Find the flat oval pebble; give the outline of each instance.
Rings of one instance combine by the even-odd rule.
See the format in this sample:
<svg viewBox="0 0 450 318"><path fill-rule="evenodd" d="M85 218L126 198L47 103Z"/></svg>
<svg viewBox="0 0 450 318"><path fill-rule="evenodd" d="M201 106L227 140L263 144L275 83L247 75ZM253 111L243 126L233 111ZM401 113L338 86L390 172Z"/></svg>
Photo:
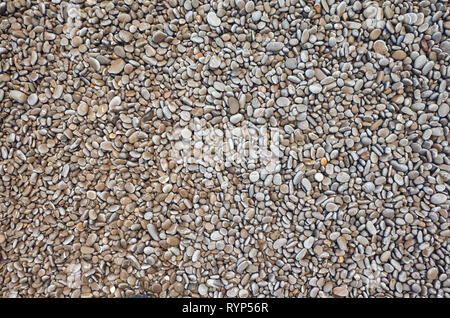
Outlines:
<svg viewBox="0 0 450 318"><path fill-rule="evenodd" d="M121 59L117 59L112 61L110 66L108 70L110 74L119 74L123 69L125 65L125 61Z"/></svg>
<svg viewBox="0 0 450 318"><path fill-rule="evenodd" d="M228 102L227 102L229 109L230 114L234 115L235 114L239 112L240 106L239 101L234 97L230 97L229 99L228 97Z"/></svg>
<svg viewBox="0 0 450 318"><path fill-rule="evenodd" d="M322 86L320 84L316 83L315 83L309 86L309 88L310 92L314 94L319 94L322 90Z"/></svg>
<svg viewBox="0 0 450 318"><path fill-rule="evenodd" d="M211 11L207 13L207 20L210 25L214 27L216 27L220 26L221 22L220 17L219 19L215 12Z"/></svg>
<svg viewBox="0 0 450 318"><path fill-rule="evenodd" d="M31 106L33 106L38 102L38 98L37 94L33 93L29 95L27 99L27 103Z"/></svg>
<svg viewBox="0 0 450 318"><path fill-rule="evenodd" d="M27 95L24 93L18 90L11 90L9 94L10 98L17 102L21 103L25 103L27 100Z"/></svg>
<svg viewBox="0 0 450 318"><path fill-rule="evenodd" d="M430 201L432 203L438 205L445 203L447 200L447 195L443 193L438 193L433 195L432 194Z"/></svg>
<svg viewBox="0 0 450 318"><path fill-rule="evenodd" d="M291 101L287 98L285 97L281 97L276 100L276 104L281 107L284 107L289 106Z"/></svg>
<svg viewBox="0 0 450 318"><path fill-rule="evenodd" d="M87 104L83 102L81 103L80 103L77 109L77 113L81 116L83 116L87 115L89 108Z"/></svg>

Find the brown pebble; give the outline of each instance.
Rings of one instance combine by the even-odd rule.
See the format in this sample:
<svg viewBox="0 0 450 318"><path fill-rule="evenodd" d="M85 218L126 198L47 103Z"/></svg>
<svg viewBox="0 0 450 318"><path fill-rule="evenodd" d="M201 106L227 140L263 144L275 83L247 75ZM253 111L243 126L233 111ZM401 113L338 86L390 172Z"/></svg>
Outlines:
<svg viewBox="0 0 450 318"><path fill-rule="evenodd" d="M406 58L406 54L405 52L401 50L399 50L395 51L392 55L392 57L396 60L402 60Z"/></svg>

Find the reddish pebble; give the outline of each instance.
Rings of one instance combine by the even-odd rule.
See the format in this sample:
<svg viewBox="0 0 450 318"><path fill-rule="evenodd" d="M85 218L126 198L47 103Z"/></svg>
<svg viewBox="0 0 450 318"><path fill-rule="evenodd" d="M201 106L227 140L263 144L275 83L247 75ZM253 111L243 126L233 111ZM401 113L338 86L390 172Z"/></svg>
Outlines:
<svg viewBox="0 0 450 318"><path fill-rule="evenodd" d="M428 52L429 48L426 40L424 39L421 40L421 45L424 51L427 52Z"/></svg>

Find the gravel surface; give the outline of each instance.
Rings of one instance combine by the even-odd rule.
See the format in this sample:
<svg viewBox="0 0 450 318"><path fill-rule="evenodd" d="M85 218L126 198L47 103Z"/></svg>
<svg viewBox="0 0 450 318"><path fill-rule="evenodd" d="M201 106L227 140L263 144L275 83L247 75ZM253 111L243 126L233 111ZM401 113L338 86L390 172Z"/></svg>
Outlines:
<svg viewBox="0 0 450 318"><path fill-rule="evenodd" d="M450 8L447 0L340 1L336 0L211 1L193 0L120 0L106 1L86 0L0 1L0 297L126 297L137 294L168 297L450 297L449 198L450 177L449 142ZM256 135L259 147L252 151Z"/></svg>

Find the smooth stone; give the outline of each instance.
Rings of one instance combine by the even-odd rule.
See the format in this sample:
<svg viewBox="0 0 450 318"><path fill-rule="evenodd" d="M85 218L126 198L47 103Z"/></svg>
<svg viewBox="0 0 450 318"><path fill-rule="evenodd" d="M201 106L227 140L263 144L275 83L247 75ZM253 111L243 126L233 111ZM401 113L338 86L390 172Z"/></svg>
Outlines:
<svg viewBox="0 0 450 318"><path fill-rule="evenodd" d="M11 90L9 93L9 97L15 101L21 103L25 103L27 100L27 95L24 93L20 91L16 90Z"/></svg>
<svg viewBox="0 0 450 318"><path fill-rule="evenodd" d="M83 102L79 104L77 108L77 112L80 116L84 116L87 115L88 111L88 105L85 103Z"/></svg>
<svg viewBox="0 0 450 318"><path fill-rule="evenodd" d="M375 186L373 182L366 182L364 185L363 183L362 190L367 193L371 193L375 191Z"/></svg>
<svg viewBox="0 0 450 318"><path fill-rule="evenodd" d="M382 30L380 29L375 29L373 30L372 30L369 36L369 39L373 41L378 39L381 34Z"/></svg>
<svg viewBox="0 0 450 318"><path fill-rule="evenodd" d="M270 52L279 52L284 46L285 45L281 42L269 42L266 47L266 50Z"/></svg>
<svg viewBox="0 0 450 318"><path fill-rule="evenodd" d="M293 70L297 68L297 59L295 58L287 58L285 62L286 69L287 68L291 70Z"/></svg>
<svg viewBox="0 0 450 318"><path fill-rule="evenodd" d="M210 60L209 63L210 68L215 69L219 68L221 63L221 59L217 55L213 55Z"/></svg>
<svg viewBox="0 0 450 318"><path fill-rule="evenodd" d="M38 102L38 98L37 94L33 93L29 95L27 99L27 103L31 106L33 106Z"/></svg>
<svg viewBox="0 0 450 318"><path fill-rule="evenodd" d="M252 172L251 172L249 176L249 180L252 182L257 182L259 179L259 172L255 171L254 171Z"/></svg>
<svg viewBox="0 0 450 318"><path fill-rule="evenodd" d="M125 65L125 61L121 59L116 59L112 61L110 67L108 71L111 74L119 74L123 69Z"/></svg>
<svg viewBox="0 0 450 318"><path fill-rule="evenodd" d="M432 194L430 201L432 204L439 205L445 203L447 200L447 195L443 193L437 193L433 195Z"/></svg>
<svg viewBox="0 0 450 318"><path fill-rule="evenodd" d="M322 182L324 178L323 174L319 172L320 173L317 173L314 175L314 179L318 182Z"/></svg>
<svg viewBox="0 0 450 318"><path fill-rule="evenodd" d="M373 46L375 52L379 54L385 55L388 51L388 49L385 42L382 40L376 40Z"/></svg>
<svg viewBox="0 0 450 318"><path fill-rule="evenodd" d="M450 106L447 104L445 103L441 105L438 110L438 115L441 117L445 117L449 114Z"/></svg>
<svg viewBox="0 0 450 318"><path fill-rule="evenodd" d="M92 246L97 240L98 236L96 235L98 234L92 233L90 235L89 233L88 239L87 237L86 243L88 246Z"/></svg>
<svg viewBox="0 0 450 318"><path fill-rule="evenodd" d="M291 101L286 97L280 97L276 100L276 104L281 107L286 107L290 105Z"/></svg>
<svg viewBox="0 0 450 318"><path fill-rule="evenodd" d="M113 147L112 142L108 141L104 141L100 143L100 149L104 150L105 151L112 151L113 149Z"/></svg>
<svg viewBox="0 0 450 318"><path fill-rule="evenodd" d="M262 12L260 11L255 11L253 12L251 17L254 23L258 23L260 20L262 16Z"/></svg>
<svg viewBox="0 0 450 318"><path fill-rule="evenodd" d="M303 244L304 246L304 248L309 249L313 246L315 240L314 237L310 237L306 239Z"/></svg>
<svg viewBox="0 0 450 318"><path fill-rule="evenodd" d="M274 242L273 247L273 248L277 250L278 249L282 247L287 243L287 239L283 238L279 238L281 239L278 239Z"/></svg>
<svg viewBox="0 0 450 318"><path fill-rule="evenodd" d="M330 202L326 204L325 209L326 211L331 212L335 212L339 210L339 206L336 204L332 202Z"/></svg>
<svg viewBox="0 0 450 318"><path fill-rule="evenodd" d="M206 285L202 284L200 284L198 288L198 293L202 296L206 296L208 293L208 287Z"/></svg>
<svg viewBox="0 0 450 318"><path fill-rule="evenodd" d="M336 14L341 17L345 11L345 10L347 6L345 2L341 2L337 7L336 10Z"/></svg>
<svg viewBox="0 0 450 318"><path fill-rule="evenodd" d="M392 55L392 57L396 60L404 60L406 57L407 56L405 52L401 50L399 50L395 51Z"/></svg>
<svg viewBox="0 0 450 318"><path fill-rule="evenodd" d="M377 6L371 5L369 5L363 12L364 17L368 19L374 18L376 16L377 12Z"/></svg>
<svg viewBox="0 0 450 318"><path fill-rule="evenodd" d="M322 90L322 85L318 84L319 83L315 83L309 86L309 88L310 92L314 94L319 94Z"/></svg>
<svg viewBox="0 0 450 318"><path fill-rule="evenodd" d="M446 53L450 54L450 40L447 40L440 43L440 48Z"/></svg>
<svg viewBox="0 0 450 318"><path fill-rule="evenodd" d="M347 297L349 293L347 287L345 286L341 286L333 288L333 294L340 297Z"/></svg>
<svg viewBox="0 0 450 318"><path fill-rule="evenodd" d="M95 249L91 247L86 246L82 246L80 250L82 254L90 254L94 253Z"/></svg>
<svg viewBox="0 0 450 318"><path fill-rule="evenodd" d="M312 190L312 186L310 182L307 178L303 178L301 182L302 185L306 192L308 193Z"/></svg>
<svg viewBox="0 0 450 318"><path fill-rule="evenodd" d="M232 115L230 118L230 122L234 124L236 124L242 120L243 118L242 114L234 114L236 115Z"/></svg>
<svg viewBox="0 0 450 318"><path fill-rule="evenodd" d="M439 273L437 268L435 267L431 268L427 271L427 279L430 280L436 280L438 276L438 272Z"/></svg>
<svg viewBox="0 0 450 318"><path fill-rule="evenodd" d="M216 27L220 26L221 22L221 19L217 17L216 13L212 11L209 11L207 15L207 21L211 26Z"/></svg>
<svg viewBox="0 0 450 318"><path fill-rule="evenodd" d="M101 64L100 63L96 58L90 57L87 62L88 62L91 67L94 71L99 72L101 68Z"/></svg>
<svg viewBox="0 0 450 318"><path fill-rule="evenodd" d="M218 231L214 231L211 235L211 237L210 235L211 240L217 241L222 239L223 237L223 235Z"/></svg>
<svg viewBox="0 0 450 318"><path fill-rule="evenodd" d="M429 61L423 66L422 70L422 74L425 75L427 75L433 68L434 67L434 63L433 61Z"/></svg>
<svg viewBox="0 0 450 318"><path fill-rule="evenodd" d="M261 192L259 192L255 194L255 199L258 201L264 201L265 197L265 195Z"/></svg>
<svg viewBox="0 0 450 318"><path fill-rule="evenodd" d="M376 228L375 227L372 222L373 221L367 221L366 226L366 228L371 235L375 235L377 232Z"/></svg>
<svg viewBox="0 0 450 318"><path fill-rule="evenodd" d="M247 3L245 5L245 9L247 13L252 13L254 11L255 7L255 5L253 1L247 1Z"/></svg>
<svg viewBox="0 0 450 318"><path fill-rule="evenodd" d="M109 108L112 109L113 109L121 104L121 100L120 96L116 96L114 97L113 97L109 103Z"/></svg>
<svg viewBox="0 0 450 318"><path fill-rule="evenodd" d="M337 174L336 179L337 181L341 183L347 182L351 179L350 178L349 174L348 174L344 172L341 172Z"/></svg>
<svg viewBox="0 0 450 318"><path fill-rule="evenodd" d="M233 115L238 113L240 108L240 105L238 100L234 97L229 97L231 98L228 98L227 104L229 108L229 113Z"/></svg>
<svg viewBox="0 0 450 318"><path fill-rule="evenodd" d="M167 35L163 32L159 30L154 33L153 33L152 37L152 41L156 43L159 43L163 41L167 38Z"/></svg>
<svg viewBox="0 0 450 318"><path fill-rule="evenodd" d="M160 238L155 226L152 224L148 224L147 226L147 230L150 235L153 239L153 240L158 241L160 240Z"/></svg>
<svg viewBox="0 0 450 318"><path fill-rule="evenodd" d="M417 57L414 62L414 68L421 70L425 64L426 64L428 60L426 56L425 55L421 55Z"/></svg>
<svg viewBox="0 0 450 318"><path fill-rule="evenodd" d="M234 288L229 289L226 294L228 298L234 298L238 295L239 289L236 287L232 287Z"/></svg>

